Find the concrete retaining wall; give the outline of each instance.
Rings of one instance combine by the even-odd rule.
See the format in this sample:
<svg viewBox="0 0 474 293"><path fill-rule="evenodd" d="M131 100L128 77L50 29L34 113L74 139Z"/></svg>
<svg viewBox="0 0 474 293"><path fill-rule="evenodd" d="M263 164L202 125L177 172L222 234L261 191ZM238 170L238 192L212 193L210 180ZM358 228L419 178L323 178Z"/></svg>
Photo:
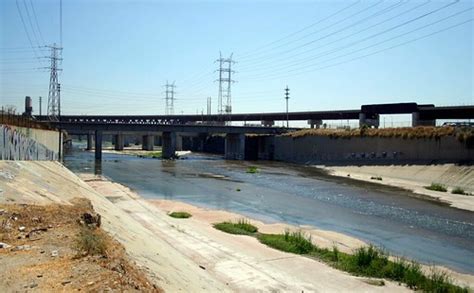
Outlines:
<svg viewBox="0 0 474 293"><path fill-rule="evenodd" d="M367 137L333 138L325 136L308 136L296 138L288 136L276 136L274 142L274 160L310 164L354 164L358 165L377 164L436 163L470 163L474 162L474 147L464 142L458 141L455 137L451 136L442 137L437 139L433 138L411 139L397 138Z"/></svg>
<svg viewBox="0 0 474 293"><path fill-rule="evenodd" d="M54 131L11 126L0 124L0 160L58 160L62 142L60 142L60 135L58 131Z"/></svg>

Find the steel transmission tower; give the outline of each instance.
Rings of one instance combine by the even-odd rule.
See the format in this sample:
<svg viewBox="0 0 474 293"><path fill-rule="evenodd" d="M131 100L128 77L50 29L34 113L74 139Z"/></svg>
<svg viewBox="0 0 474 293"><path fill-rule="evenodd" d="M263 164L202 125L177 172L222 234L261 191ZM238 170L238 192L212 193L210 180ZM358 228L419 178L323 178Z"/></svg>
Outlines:
<svg viewBox="0 0 474 293"><path fill-rule="evenodd" d="M46 47L51 48L51 52L50 61L50 81L49 88L48 101L47 114L50 120L54 121L58 121L61 115L61 109L60 88L60 84L58 80L58 71L61 71L63 69L58 68L58 61L63 60L60 58L62 47L59 47L54 44Z"/></svg>
<svg viewBox="0 0 474 293"><path fill-rule="evenodd" d="M169 82L167 80L165 87L165 111L166 115L173 115L174 113L174 100L175 100L174 96L175 92L174 90L176 86L174 81L172 84L167 83Z"/></svg>
<svg viewBox="0 0 474 293"><path fill-rule="evenodd" d="M220 58L215 61L219 63L219 69L217 70L219 73L219 79L215 81L219 81L218 104L218 114L221 115L227 114L227 115L232 113L231 85L231 84L235 82L232 78L232 74L235 72L232 69L232 64L236 63L232 59L233 54L231 54L229 58L223 58L220 52Z"/></svg>

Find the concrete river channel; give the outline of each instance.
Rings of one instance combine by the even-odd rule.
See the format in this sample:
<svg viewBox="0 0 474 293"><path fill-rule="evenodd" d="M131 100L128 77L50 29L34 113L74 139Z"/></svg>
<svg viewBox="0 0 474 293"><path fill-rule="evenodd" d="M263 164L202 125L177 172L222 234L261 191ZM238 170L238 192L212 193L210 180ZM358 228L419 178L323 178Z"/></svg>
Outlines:
<svg viewBox="0 0 474 293"><path fill-rule="evenodd" d="M75 173L100 173L108 178L131 188L145 198L176 200L207 208L227 210L267 222L280 222L299 225L310 225L317 228L335 231L356 237L384 248L393 254L416 260L426 264L444 265L460 272L474 274L474 213L452 208L413 197L403 190L328 176L312 167L275 162L265 162L227 161L218 156L201 154L191 154L187 158L173 161L155 159L139 158L134 156L104 153L102 164L96 166L93 153L80 150L76 148L70 154L65 156L65 165ZM261 172L254 174L246 173L247 168L253 165L259 168Z"/></svg>

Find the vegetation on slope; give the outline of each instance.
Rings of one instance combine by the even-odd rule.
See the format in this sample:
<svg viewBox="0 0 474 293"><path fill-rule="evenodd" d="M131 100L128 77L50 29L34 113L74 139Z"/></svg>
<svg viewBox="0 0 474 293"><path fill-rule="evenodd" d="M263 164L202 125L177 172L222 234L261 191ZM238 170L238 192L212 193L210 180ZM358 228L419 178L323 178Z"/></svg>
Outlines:
<svg viewBox="0 0 474 293"><path fill-rule="evenodd" d="M182 211L178 212L173 212L168 214L170 217L183 219L184 218L190 218L192 215L189 213L187 212Z"/></svg>
<svg viewBox="0 0 474 293"><path fill-rule="evenodd" d="M258 229L248 221L244 219L240 219L237 223L227 222L218 223L213 225L215 228L224 232L232 234L246 235L250 235L255 233L259 230Z"/></svg>
<svg viewBox="0 0 474 293"><path fill-rule="evenodd" d="M254 232L238 229L238 224L227 222L215 224L214 227L225 232L236 234L242 234L254 236L262 243L279 250L283 251L307 256L324 262L331 266L358 276L378 278L383 278L405 284L410 289L428 292L468 292L468 288L462 288L453 284L451 278L445 273L432 268L430 273L427 274L422 271L421 265L413 261L409 262L401 258L390 259L388 253L374 246L362 247L355 250L353 254L344 253L339 251L335 245L332 249L321 248L314 244L310 236L306 236L302 231L291 232L287 230L282 234L271 234L257 233L257 228L253 229ZM384 284L383 280L380 285Z"/></svg>
<svg viewBox="0 0 474 293"><path fill-rule="evenodd" d="M376 128L368 128L364 127L359 129L305 129L285 134L282 136L289 136L294 138L298 138L308 136L325 136L333 138L371 137L383 137L387 138L396 137L407 139L422 138L438 138L448 136L456 136L459 141L463 142L472 141L474 138L474 130L467 128L455 128L450 126L444 127L419 126L419 127L384 128L374 129Z"/></svg>

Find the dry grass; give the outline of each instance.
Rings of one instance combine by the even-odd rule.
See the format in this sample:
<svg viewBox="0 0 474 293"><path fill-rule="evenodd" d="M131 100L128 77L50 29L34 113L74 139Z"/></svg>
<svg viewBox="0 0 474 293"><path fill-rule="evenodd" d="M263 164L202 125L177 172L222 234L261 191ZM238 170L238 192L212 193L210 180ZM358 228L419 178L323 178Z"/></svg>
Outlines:
<svg viewBox="0 0 474 293"><path fill-rule="evenodd" d="M90 202L84 199L73 200L73 205L61 205L53 204L42 206L36 205L10 204L0 204L0 241L10 246L0 250L0 266L2 270L0 277L0 288L8 288L13 292L25 291L27 287L43 292L68 292L72 291L103 292L107 291L120 292L163 292L151 283L143 271L130 262L122 245L99 227L88 226L82 222L84 213L95 214Z"/></svg>
<svg viewBox="0 0 474 293"><path fill-rule="evenodd" d="M473 130L456 129L453 127L429 127L421 126L419 127L387 128L375 129L371 128L351 129L353 130L345 129L305 129L285 134L282 136L289 136L294 138L298 138L308 136L325 136L333 138L371 137L387 137L385 138L398 137L407 139L420 138L437 138L456 135L460 141L465 141L474 136Z"/></svg>

